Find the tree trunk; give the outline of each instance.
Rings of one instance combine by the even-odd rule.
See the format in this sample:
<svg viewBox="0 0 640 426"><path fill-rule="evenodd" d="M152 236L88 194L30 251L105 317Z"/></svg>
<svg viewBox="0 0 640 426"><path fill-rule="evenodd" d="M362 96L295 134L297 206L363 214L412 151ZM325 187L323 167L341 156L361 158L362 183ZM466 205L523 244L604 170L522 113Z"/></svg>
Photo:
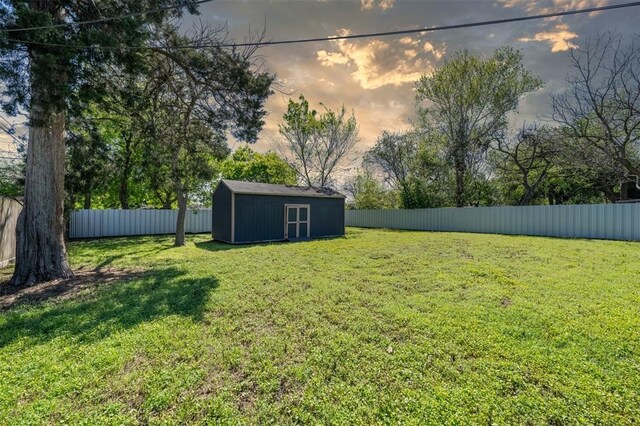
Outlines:
<svg viewBox="0 0 640 426"><path fill-rule="evenodd" d="M22 212L19 217L16 232L16 257L15 270L11 281L11 285L29 285L39 282L71 277L73 275L68 262L64 238L64 221L63 217L64 195L64 172L65 150L64 142L65 116L64 111L47 112L32 103L31 112L31 126L28 140L25 183L25 194Z"/></svg>
<svg viewBox="0 0 640 426"><path fill-rule="evenodd" d="M456 183L455 194L455 201L457 207L464 207L466 203L465 196L465 185L464 181L466 173L466 164L464 160L464 156L460 153L458 151L455 155L454 162Z"/></svg>
<svg viewBox="0 0 640 426"><path fill-rule="evenodd" d="M614 203L616 202L618 198L614 190L609 186L604 185L606 186L601 187L605 195L609 202Z"/></svg>
<svg viewBox="0 0 640 426"><path fill-rule="evenodd" d="M91 190L89 189L85 191L84 198L84 209L91 209Z"/></svg>
<svg viewBox="0 0 640 426"><path fill-rule="evenodd" d="M85 210L91 209L91 204L92 180L90 175L86 179L84 187L84 206L83 206Z"/></svg>
<svg viewBox="0 0 640 426"><path fill-rule="evenodd" d="M178 214L176 226L175 246L185 246L185 224L187 205L187 197L181 184L177 184Z"/></svg>
<svg viewBox="0 0 640 426"><path fill-rule="evenodd" d="M125 153L124 164L121 178L120 182L119 193L119 198L122 209L129 209L129 190L128 181L130 173L131 149L131 136L127 135L125 138Z"/></svg>
<svg viewBox="0 0 640 426"><path fill-rule="evenodd" d="M621 183L620 194L620 199L621 201L625 201L629 199L629 188L630 182L623 182Z"/></svg>
<svg viewBox="0 0 640 426"><path fill-rule="evenodd" d="M69 65L66 55L58 55L50 47L28 46L30 62L30 126L27 150L25 177L25 190L23 208L19 216L16 231L16 257L14 273L9 285L21 286L73 276L68 260L64 239L64 199L65 155L66 93ZM31 6L40 11L47 11L52 2L30 2ZM53 17L54 24L64 21L64 9L59 6Z"/></svg>

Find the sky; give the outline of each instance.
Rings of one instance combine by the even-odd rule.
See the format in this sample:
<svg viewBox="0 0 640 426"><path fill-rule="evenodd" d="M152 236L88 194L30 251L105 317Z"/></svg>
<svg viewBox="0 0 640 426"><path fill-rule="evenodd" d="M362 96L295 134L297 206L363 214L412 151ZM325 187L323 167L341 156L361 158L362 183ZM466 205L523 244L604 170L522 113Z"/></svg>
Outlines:
<svg viewBox="0 0 640 426"><path fill-rule="evenodd" d="M320 102L334 110L343 105L354 112L359 126L359 139L356 150L360 155L370 148L383 130L400 130L408 128L415 115L413 92L414 83L422 75L428 74L459 49L469 49L488 56L497 48L507 44L522 51L526 67L545 82L546 86L522 100L518 114L512 117L513 122L533 121L548 114L550 93L563 89L566 76L571 71L567 48L578 44L599 31L618 31L627 36L636 32L640 8L630 8L586 15L412 35L264 47L258 50L267 68L276 75L279 83L276 92L268 99L266 124L255 147L259 152L273 149L279 138L278 126L290 98L296 99L302 93L315 109L321 108ZM613 4L624 1L591 0L340 0L219 0L200 6L201 16L185 18L185 27L194 19L215 25L226 24L233 39L238 42L245 41L251 32L260 31L266 24L267 38L274 40L315 37L420 28L488 20ZM0 150L13 150L9 136L0 134Z"/></svg>
<svg viewBox="0 0 640 426"><path fill-rule="evenodd" d="M567 49L599 31L618 30L624 34L636 32L640 8L594 14L432 33L365 39L263 47L258 51L271 71L275 72L280 83L278 90L268 101L266 107L269 115L256 147L260 151L271 149L279 138L278 126L290 98L296 99L301 93L318 109L320 101L334 110L343 105L354 112L360 129L357 149L361 154L372 146L383 130L399 130L407 128L415 117L413 94L414 83L422 75L430 73L457 50L470 49L487 56L502 45L509 45L523 52L527 68L544 80L545 86L522 101L514 122L531 121L547 114L550 93L563 89L566 76L571 71ZM361 0L270 0L219 0L201 7L201 20L213 23L227 23L232 37L239 42L245 40L249 33L266 26L268 38L274 40L315 37L420 28L496 19L621 3L623 1L591 0Z"/></svg>

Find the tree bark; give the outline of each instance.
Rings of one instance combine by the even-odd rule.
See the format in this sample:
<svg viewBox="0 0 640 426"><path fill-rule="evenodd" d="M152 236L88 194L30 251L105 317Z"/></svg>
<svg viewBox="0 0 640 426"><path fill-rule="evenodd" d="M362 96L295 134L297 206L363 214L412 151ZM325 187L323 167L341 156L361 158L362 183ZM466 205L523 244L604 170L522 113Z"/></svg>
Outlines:
<svg viewBox="0 0 640 426"><path fill-rule="evenodd" d="M125 135L125 153L124 164L121 178L120 182L119 193L119 198L122 209L129 209L129 187L128 183L130 172L130 164L132 152L131 151L131 135Z"/></svg>
<svg viewBox="0 0 640 426"><path fill-rule="evenodd" d="M73 276L68 260L64 239L64 221L63 217L64 193L64 172L65 150L64 140L65 124L65 115L64 111L48 112L36 105L31 106L31 126L28 140L25 183L25 194L22 212L19 217L16 232L16 258L15 269L10 285L30 285L35 283Z"/></svg>
<svg viewBox="0 0 640 426"><path fill-rule="evenodd" d="M463 154L456 152L455 155L454 161L456 185L455 192L455 201L457 207L464 207L466 203L465 196L465 185L464 181L466 173L466 166Z"/></svg>
<svg viewBox="0 0 640 426"><path fill-rule="evenodd" d="M178 213L176 227L175 246L185 246L185 224L187 205L187 197L181 184L176 184L177 189L178 207Z"/></svg>
<svg viewBox="0 0 640 426"><path fill-rule="evenodd" d="M623 182L621 183L620 194L620 199L621 201L625 201L629 199L629 188L630 182Z"/></svg>
<svg viewBox="0 0 640 426"><path fill-rule="evenodd" d="M66 103L65 99L69 73L69 63L64 55L57 56L50 47L30 46L28 50L30 65L30 126L27 150L25 177L25 191L23 208L19 216L16 231L16 259L14 272L9 285L21 286L73 276L68 260L64 239L64 199ZM46 11L55 5L50 2L30 2L36 10ZM64 8L56 7L53 18L54 24L64 21Z"/></svg>
<svg viewBox="0 0 640 426"><path fill-rule="evenodd" d="M603 192L608 200L609 202L614 203L617 201L617 196L614 190L610 187L606 185L602 187Z"/></svg>
<svg viewBox="0 0 640 426"><path fill-rule="evenodd" d="M88 189L85 191L84 198L84 209L91 209L91 191L92 190Z"/></svg>

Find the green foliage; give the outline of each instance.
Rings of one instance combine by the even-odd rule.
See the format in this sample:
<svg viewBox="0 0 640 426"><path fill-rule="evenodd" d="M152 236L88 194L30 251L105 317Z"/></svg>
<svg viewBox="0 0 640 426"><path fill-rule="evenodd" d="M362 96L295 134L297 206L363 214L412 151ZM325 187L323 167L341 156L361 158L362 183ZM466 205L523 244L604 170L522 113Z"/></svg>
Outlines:
<svg viewBox="0 0 640 426"><path fill-rule="evenodd" d="M406 209L443 207L451 204L452 197L447 190L449 182L447 164L443 160L442 143L438 135L433 132L425 133L412 132L398 133L385 132L378 139L376 143L365 155L365 162L371 165L382 172L385 180L398 194L400 206Z"/></svg>
<svg viewBox="0 0 640 426"><path fill-rule="evenodd" d="M283 159L274 152L269 152L262 154L254 151L248 146L242 146L234 152L228 158L221 162L220 169L223 178L234 180L278 184L295 185L297 181L295 170Z"/></svg>
<svg viewBox="0 0 640 426"><path fill-rule="evenodd" d="M455 172L455 185L453 189L457 206L461 207L473 203L465 189L469 178L475 178L473 172L484 156L492 139L507 126L507 114L517 109L520 98L527 93L537 90L542 86L542 81L525 69L523 62L523 54L507 46L496 50L491 57L484 59L477 54L466 50L456 52L453 57L431 74L423 76L416 84L416 100L421 121L420 125L429 131L439 133L444 141L446 157Z"/></svg>
<svg viewBox="0 0 640 426"><path fill-rule="evenodd" d="M9 173L0 173L0 197L12 198L17 197L23 195L23 188L20 184L19 180L15 178L13 172Z"/></svg>
<svg viewBox="0 0 640 426"><path fill-rule="evenodd" d="M0 80L6 84L1 101L3 109L11 114L28 111L33 102L46 113L65 110L76 102L99 99L108 93L104 85L88 84L91 75L113 71L112 65L121 66L132 72L145 67L141 51L134 49L78 49L53 47L46 44L121 46L142 46L154 36L156 25L180 16L186 11L196 14L197 6L189 6L189 0L186 7L139 16L134 19L122 19L82 26L69 25L52 28L11 33L10 37L0 37ZM68 0L52 2L29 2L10 0L1 3L0 28L11 29L45 26L64 22L69 23L99 19L108 16L115 16L174 5L172 0L96 0L88 6L83 2Z"/></svg>
<svg viewBox="0 0 640 426"><path fill-rule="evenodd" d="M358 171L352 179L346 183L345 190L351 194L353 198L353 207L356 209L392 209L398 207L398 197L396 192L384 187L381 183L371 171L366 168Z"/></svg>
<svg viewBox="0 0 640 426"><path fill-rule="evenodd" d="M190 236L186 247L172 248L170 237L120 238L70 243L70 258L82 278L98 267L97 279L81 278L71 286L58 283L57 300L28 302L0 311L0 417L5 424L291 424L625 424L640 416L639 286L640 265L637 261L637 243L509 236L349 229L346 238L289 244L265 244L236 247L210 242L210 236ZM46 291L31 297L44 298Z"/></svg>
<svg viewBox="0 0 640 426"><path fill-rule="evenodd" d="M297 102L290 99L287 110L279 127L280 134L284 139L282 150L302 182L309 186L324 187L336 184L334 176L358 140L358 128L354 113L348 114L344 104L337 113L331 110L322 104L325 112L320 113L309 108L309 103L302 94Z"/></svg>

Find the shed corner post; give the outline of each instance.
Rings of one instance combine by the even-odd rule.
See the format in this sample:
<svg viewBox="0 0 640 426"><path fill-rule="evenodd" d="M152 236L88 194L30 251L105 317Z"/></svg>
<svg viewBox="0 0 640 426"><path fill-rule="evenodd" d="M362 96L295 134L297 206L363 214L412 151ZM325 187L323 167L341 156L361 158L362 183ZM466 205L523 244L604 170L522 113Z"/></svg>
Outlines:
<svg viewBox="0 0 640 426"><path fill-rule="evenodd" d="M235 194L232 190L231 195L231 243L235 245Z"/></svg>

